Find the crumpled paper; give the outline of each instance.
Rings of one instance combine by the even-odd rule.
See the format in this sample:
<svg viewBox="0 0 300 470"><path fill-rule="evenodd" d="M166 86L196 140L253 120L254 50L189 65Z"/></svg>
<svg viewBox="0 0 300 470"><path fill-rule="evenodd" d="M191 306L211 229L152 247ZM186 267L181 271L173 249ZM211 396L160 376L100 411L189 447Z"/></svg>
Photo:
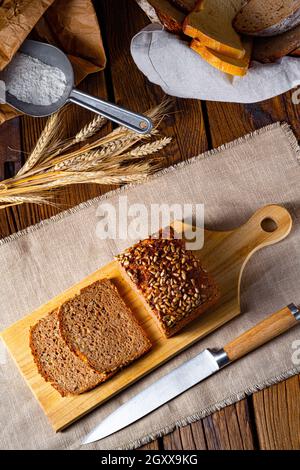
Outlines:
<svg viewBox="0 0 300 470"><path fill-rule="evenodd" d="M68 55L74 68L76 84L80 82L88 74L102 70L105 66L106 60L98 20L91 0L3 0L0 4L0 70L4 69L24 41L31 32L30 38L47 42L60 48ZM0 105L0 124L18 114L15 110L8 105Z"/></svg>
<svg viewBox="0 0 300 470"><path fill-rule="evenodd" d="M9 63L13 56L34 26L39 20L46 10L55 0L23 0L19 1L13 0L3 0L0 4L0 71Z"/></svg>
<svg viewBox="0 0 300 470"><path fill-rule="evenodd" d="M137 66L147 77L150 81L160 86L169 95L186 98L194 98L204 100L243 103L253 103L268 99L283 93L299 85L300 81L300 58L286 57L273 64L261 64L253 61L246 77L233 77L225 74L210 65L189 47L188 43L179 37L164 30L162 26L157 24L153 24L146 27L133 38L131 44L131 54Z"/></svg>

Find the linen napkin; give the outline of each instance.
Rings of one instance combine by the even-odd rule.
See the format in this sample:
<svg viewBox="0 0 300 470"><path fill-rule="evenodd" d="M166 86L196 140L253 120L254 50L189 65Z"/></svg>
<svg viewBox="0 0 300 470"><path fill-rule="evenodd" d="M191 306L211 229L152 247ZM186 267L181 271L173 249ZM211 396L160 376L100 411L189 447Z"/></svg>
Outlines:
<svg viewBox="0 0 300 470"><path fill-rule="evenodd" d="M0 104L3 103L5 103L6 99L6 91L5 82L1 80L0 81Z"/></svg>
<svg viewBox="0 0 300 470"><path fill-rule="evenodd" d="M0 449L78 449L84 436L116 408L163 375L207 347L220 347L273 312L292 302L300 302L299 289L300 267L300 186L299 147L293 134L287 125L275 124L244 138L166 170L142 184L129 186L89 201L0 241L0 299L0 329L3 329L111 260L113 256L132 243L128 240L102 240L96 237L96 228L99 221L99 206L108 203L117 209L120 196L127 196L128 204L144 203L149 210L152 203L204 204L206 227L212 230L229 230L242 224L260 207L272 203L285 205L291 213L294 223L292 233L280 243L267 247L253 255L243 274L241 292L242 314L80 420L61 433L55 434L36 400L27 386L9 355L2 346L0 353ZM189 390L129 427L103 440L84 447L94 449L134 448L172 430L176 427L192 422L271 384L300 372L300 365L295 359L295 343L300 337L300 328L297 327Z"/></svg>
<svg viewBox="0 0 300 470"><path fill-rule="evenodd" d="M300 58L285 57L277 62L270 64L262 64L254 61L245 77L233 77L224 73L213 67L190 48L187 42L179 37L164 30L160 24L151 24L133 37L131 44L131 54L137 66L151 82L157 84L169 95L186 98L194 98L204 100L243 103L251 103L269 99L300 85Z"/></svg>

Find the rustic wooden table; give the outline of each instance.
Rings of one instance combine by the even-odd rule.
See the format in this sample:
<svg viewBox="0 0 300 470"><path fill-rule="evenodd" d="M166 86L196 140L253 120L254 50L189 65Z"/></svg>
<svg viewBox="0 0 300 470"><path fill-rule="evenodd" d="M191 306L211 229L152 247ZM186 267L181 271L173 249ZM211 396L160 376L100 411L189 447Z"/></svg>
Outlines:
<svg viewBox="0 0 300 470"><path fill-rule="evenodd" d="M180 429L143 447L147 449L300 449L300 380L298 375L285 381L259 392L200 421ZM300 108L292 104L290 92L286 94L258 104L244 105L176 99L174 107L177 112L170 115L163 124L162 133L173 137L173 142L164 153L166 166L188 158L237 138L261 127L276 121L287 121L300 140ZM149 83L133 63L129 50L130 38L149 22L146 17L133 0L97 0L96 5L109 64L104 72L88 77L81 86L82 89L128 107L136 111L144 111L161 102L164 96L160 88ZM6 123L0 127L0 179L11 176L18 170L37 139L46 120L21 117ZM51 207L25 205L0 211L0 236L4 237L50 216L61 210ZM65 209L113 188L94 185L81 185L67 188L59 197L60 207ZM81 109L74 109L68 122L69 133L76 129L90 118L89 113ZM110 123L104 132L111 128Z"/></svg>

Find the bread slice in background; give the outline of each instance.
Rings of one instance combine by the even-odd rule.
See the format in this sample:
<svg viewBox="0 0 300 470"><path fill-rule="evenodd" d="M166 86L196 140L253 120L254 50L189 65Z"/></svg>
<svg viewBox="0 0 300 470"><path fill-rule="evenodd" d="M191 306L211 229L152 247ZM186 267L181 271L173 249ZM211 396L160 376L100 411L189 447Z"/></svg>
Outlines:
<svg viewBox="0 0 300 470"><path fill-rule="evenodd" d="M101 373L109 373L117 370L138 358L151 348L151 342L146 336L142 328L131 312L126 306L113 283L107 279L103 279L83 288L78 295L67 301L60 307L58 312L60 332L70 349L95 370Z"/></svg>
<svg viewBox="0 0 300 470"><path fill-rule="evenodd" d="M157 15L161 22L167 30L176 33L182 33L182 26L184 19L186 15L183 11L170 1L166 0L148 0L148 3L154 8Z"/></svg>
<svg viewBox="0 0 300 470"><path fill-rule="evenodd" d="M243 58L245 54L245 50L242 44L239 34L232 28L232 21L238 11L241 7L243 0L201 0L196 6L192 13L187 16L183 24L183 30L186 35L200 40L202 44L222 54L239 59Z"/></svg>
<svg viewBox="0 0 300 470"><path fill-rule="evenodd" d="M296 49L289 53L289 55L293 56L294 57L299 57L300 55L300 47Z"/></svg>
<svg viewBox="0 0 300 470"><path fill-rule="evenodd" d="M143 240L116 257L120 265L121 270L131 286L138 294L143 302L145 307L150 314L165 337L170 337L179 331L186 325L198 317L211 306L215 304L219 297L219 290L212 276L202 267L200 263L190 251L185 250L184 240L174 238L174 231L170 230L170 238L150 238Z"/></svg>
<svg viewBox="0 0 300 470"><path fill-rule="evenodd" d="M232 58L224 55L219 52L213 50L201 44L201 41L194 39L191 43L190 47L195 51L205 60L211 65L221 71L228 74L236 76L243 76L247 73L250 63L253 40L248 38L243 40L243 46L246 51L245 56L241 59Z"/></svg>
<svg viewBox="0 0 300 470"><path fill-rule="evenodd" d="M190 13L195 7L199 0L170 0L171 2L172 3L178 7L183 11L187 13Z"/></svg>
<svg viewBox="0 0 300 470"><path fill-rule="evenodd" d="M69 348L61 336L59 329L58 311L56 310L40 320L30 329L30 347L39 372L45 380L50 382L53 387L63 396L80 394L93 388L110 377L108 374L100 374L92 369L89 365L79 359Z"/></svg>
<svg viewBox="0 0 300 470"><path fill-rule="evenodd" d="M237 32L248 35L267 36L273 36L284 33L300 24L300 0L250 0L237 14L233 21L233 26Z"/></svg>
<svg viewBox="0 0 300 470"><path fill-rule="evenodd" d="M278 36L273 37L257 38L254 43L252 59L258 61L262 63L269 63L274 62L289 54L295 50L300 47L300 25L297 27Z"/></svg>

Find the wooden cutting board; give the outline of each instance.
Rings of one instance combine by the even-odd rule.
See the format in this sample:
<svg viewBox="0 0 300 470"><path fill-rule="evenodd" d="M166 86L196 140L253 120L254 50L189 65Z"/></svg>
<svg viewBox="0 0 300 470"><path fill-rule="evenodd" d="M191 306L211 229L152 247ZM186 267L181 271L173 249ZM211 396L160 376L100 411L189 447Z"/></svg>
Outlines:
<svg viewBox="0 0 300 470"><path fill-rule="evenodd" d="M122 276L115 261L108 264L14 324L2 332L1 336L22 374L50 421L55 431L62 430L79 418L177 354L204 336L222 325L240 313L240 283L243 269L253 253L262 247L273 244L285 238L290 232L292 225L291 217L285 208L274 205L269 205L259 210L241 227L228 231L216 231L204 230L204 247L199 251L194 251L195 255L201 259L204 266L212 273L221 289L221 296L218 304L209 310L172 338L165 339L149 316L138 297ZM153 343L153 348L148 354L121 371L105 383L100 385L96 389L78 396L62 398L57 391L38 374L29 346L29 328L38 320L46 315L75 294L83 287L97 280L106 277L112 279L126 303L131 309L143 326ZM178 230L182 229L182 222L175 222L174 227Z"/></svg>

